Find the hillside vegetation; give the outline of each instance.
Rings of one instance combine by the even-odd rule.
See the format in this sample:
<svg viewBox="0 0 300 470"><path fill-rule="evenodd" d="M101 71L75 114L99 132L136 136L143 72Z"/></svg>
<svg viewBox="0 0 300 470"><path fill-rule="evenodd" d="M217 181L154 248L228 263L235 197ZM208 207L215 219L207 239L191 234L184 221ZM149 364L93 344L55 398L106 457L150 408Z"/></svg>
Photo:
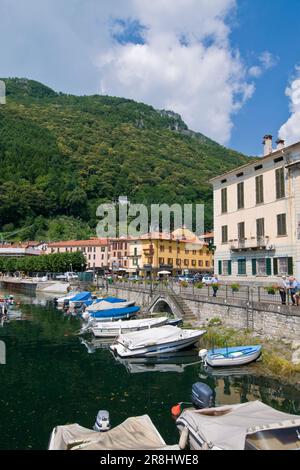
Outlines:
<svg viewBox="0 0 300 470"><path fill-rule="evenodd" d="M127 99L96 95L79 97L55 92L40 83L24 79L5 79L7 91L7 104L0 106L0 228L5 239L6 233L15 233L15 238L48 238L56 239L75 238L92 235L96 222L96 209L99 204L117 199L121 195L127 195L130 201L149 205L153 203L206 203L206 228L212 227L212 190L208 179L247 162L246 157L234 151L226 149L202 135L190 132L178 114L165 111L158 111L150 106Z"/></svg>

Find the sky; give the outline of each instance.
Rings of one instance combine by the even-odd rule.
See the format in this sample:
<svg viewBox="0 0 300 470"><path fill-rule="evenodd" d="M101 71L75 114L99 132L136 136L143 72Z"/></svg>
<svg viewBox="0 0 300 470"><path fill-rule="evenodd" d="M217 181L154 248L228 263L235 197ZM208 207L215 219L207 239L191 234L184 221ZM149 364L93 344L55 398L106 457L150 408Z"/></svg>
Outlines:
<svg viewBox="0 0 300 470"><path fill-rule="evenodd" d="M95 93L126 97L149 104L158 109L168 109L179 113L191 129L202 133L222 144L249 155L262 155L262 139L265 134L272 134L275 141L280 135L289 145L300 140L300 42L298 37L300 10L300 0L186 0L49 0L0 0L0 77L25 77L39 81L58 91L82 95Z"/></svg>

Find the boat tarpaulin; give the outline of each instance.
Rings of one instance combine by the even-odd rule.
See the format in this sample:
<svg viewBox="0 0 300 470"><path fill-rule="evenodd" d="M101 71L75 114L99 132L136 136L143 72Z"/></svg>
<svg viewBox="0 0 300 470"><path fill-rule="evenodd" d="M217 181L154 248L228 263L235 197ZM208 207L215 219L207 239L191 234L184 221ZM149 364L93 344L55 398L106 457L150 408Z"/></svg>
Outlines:
<svg viewBox="0 0 300 470"><path fill-rule="evenodd" d="M92 311L89 307L88 312L92 315L90 316L95 316L95 318L108 318L123 317L127 315L134 315L134 314L139 312L140 311L140 307L129 307L127 308L116 308L112 309L102 310Z"/></svg>
<svg viewBox="0 0 300 470"><path fill-rule="evenodd" d="M90 300L91 298L92 297L90 292L86 291L87 292L82 292L76 295L70 299L70 302L82 302Z"/></svg>
<svg viewBox="0 0 300 470"><path fill-rule="evenodd" d="M244 450L245 446L246 437L259 431L293 427L299 425L300 427L300 416L293 415L278 411L258 401L247 403L203 410L187 410L182 413L179 419L180 423L186 423L188 428L192 428L193 432L198 434L210 448L215 447L225 450Z"/></svg>
<svg viewBox="0 0 300 470"><path fill-rule="evenodd" d="M156 328L143 331L139 331L125 334L119 336L117 342L125 345L128 349L136 349L158 344L175 342L185 338L192 337L193 335L200 336L205 333L205 331L195 330L184 330L175 326L166 325Z"/></svg>
<svg viewBox="0 0 300 470"><path fill-rule="evenodd" d="M77 424L65 426L58 426L53 430L49 446L49 450L136 450L166 450L170 449L179 450L179 446L167 446L157 429L156 429L148 415L138 417L133 417L128 419L124 422L111 430L104 433L96 432L82 427Z"/></svg>

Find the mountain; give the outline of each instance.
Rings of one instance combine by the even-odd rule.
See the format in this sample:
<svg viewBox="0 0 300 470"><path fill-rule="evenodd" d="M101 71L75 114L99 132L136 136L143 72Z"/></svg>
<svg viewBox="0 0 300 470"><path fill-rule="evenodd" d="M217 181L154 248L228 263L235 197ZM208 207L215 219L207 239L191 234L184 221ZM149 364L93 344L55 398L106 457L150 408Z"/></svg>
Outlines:
<svg viewBox="0 0 300 470"><path fill-rule="evenodd" d="M126 195L131 202L147 204L156 203L206 203L206 228L212 227L212 190L208 179L249 161L248 157L220 145L201 134L190 131L179 115L170 111L161 111L147 105L122 98L95 95L79 97L56 92L35 81L14 78L5 80L7 93L7 104L0 106L0 228L5 239L7 231L17 238L53 237L57 239L90 235L97 222L96 209L99 204L117 199L121 195Z"/></svg>

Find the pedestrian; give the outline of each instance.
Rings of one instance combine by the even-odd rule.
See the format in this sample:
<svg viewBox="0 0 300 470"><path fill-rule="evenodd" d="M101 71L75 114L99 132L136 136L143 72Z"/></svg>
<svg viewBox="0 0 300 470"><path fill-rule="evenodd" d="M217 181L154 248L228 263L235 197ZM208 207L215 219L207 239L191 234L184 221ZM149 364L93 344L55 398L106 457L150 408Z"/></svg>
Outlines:
<svg viewBox="0 0 300 470"><path fill-rule="evenodd" d="M282 276L279 286L279 291L282 303L282 305L286 305L287 291L287 290L289 287L289 283L286 276Z"/></svg>
<svg viewBox="0 0 300 470"><path fill-rule="evenodd" d="M293 307L294 306L296 306L296 299L295 297L298 284L295 277L291 276L288 281L289 281L289 289L291 297Z"/></svg>
<svg viewBox="0 0 300 470"><path fill-rule="evenodd" d="M212 285L213 293L213 297L217 297L217 292L219 288L218 283L219 285L219 281L217 275L214 275L212 279Z"/></svg>

